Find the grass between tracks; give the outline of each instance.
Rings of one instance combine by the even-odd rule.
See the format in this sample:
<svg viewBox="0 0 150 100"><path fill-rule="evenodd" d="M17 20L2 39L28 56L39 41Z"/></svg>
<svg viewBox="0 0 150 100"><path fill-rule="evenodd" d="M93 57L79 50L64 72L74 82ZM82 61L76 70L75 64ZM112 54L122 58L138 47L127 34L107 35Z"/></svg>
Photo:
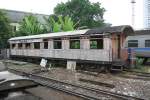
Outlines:
<svg viewBox="0 0 150 100"><path fill-rule="evenodd" d="M135 71L147 73L150 73L150 65L140 65L140 67L136 67L130 70Z"/></svg>

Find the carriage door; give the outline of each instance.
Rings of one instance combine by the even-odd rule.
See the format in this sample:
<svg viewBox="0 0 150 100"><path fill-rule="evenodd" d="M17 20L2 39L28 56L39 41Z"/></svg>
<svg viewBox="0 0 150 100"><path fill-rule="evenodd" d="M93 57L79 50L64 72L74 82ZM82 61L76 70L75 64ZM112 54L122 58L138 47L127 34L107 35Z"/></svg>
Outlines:
<svg viewBox="0 0 150 100"><path fill-rule="evenodd" d="M118 49L118 56L117 54L118 57L116 58L120 59L120 50L121 46L119 45L121 45L120 40L120 35L117 35L118 42L117 43L118 47L117 45Z"/></svg>
<svg viewBox="0 0 150 100"><path fill-rule="evenodd" d="M112 59L115 60L119 59L120 57L120 36L115 34L113 34L112 37Z"/></svg>

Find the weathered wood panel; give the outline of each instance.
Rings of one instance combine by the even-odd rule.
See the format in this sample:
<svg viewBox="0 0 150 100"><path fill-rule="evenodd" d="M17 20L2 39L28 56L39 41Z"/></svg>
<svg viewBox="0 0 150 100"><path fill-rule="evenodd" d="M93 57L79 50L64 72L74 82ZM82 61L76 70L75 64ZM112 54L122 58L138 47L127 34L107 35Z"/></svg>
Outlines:
<svg viewBox="0 0 150 100"><path fill-rule="evenodd" d="M110 60L110 55L108 50L60 50L62 49L58 50L47 50L49 49L45 50L45 49L40 50L36 50L32 49L34 50L11 50L11 55L17 55L30 56L45 57L56 58L71 59L89 60L98 61L110 61L111 59Z"/></svg>
<svg viewBox="0 0 150 100"><path fill-rule="evenodd" d="M49 45L48 49L43 49L44 45L42 41L40 44L40 49L33 49L33 47L30 49L24 49L25 46L23 44L23 49L11 49L11 55L29 56L42 57L56 58L71 59L89 60L96 61L112 61L112 53L111 55L112 51L111 42L110 38L104 38L103 45L104 46L103 49L90 49L90 40L86 38L80 40L80 47L82 48L78 49L70 49L69 44L69 39L66 39L62 40L62 49L53 49L53 41L51 40L47 43L49 43Z"/></svg>

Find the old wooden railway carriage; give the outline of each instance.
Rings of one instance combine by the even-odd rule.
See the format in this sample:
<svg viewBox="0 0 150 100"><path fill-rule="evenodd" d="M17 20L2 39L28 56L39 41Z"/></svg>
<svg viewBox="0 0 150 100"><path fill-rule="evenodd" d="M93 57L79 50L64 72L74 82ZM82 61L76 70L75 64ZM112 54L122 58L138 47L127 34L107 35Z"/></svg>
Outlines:
<svg viewBox="0 0 150 100"><path fill-rule="evenodd" d="M75 68L77 62L78 63L82 63L80 62L89 63L96 63L102 65L112 65L116 62L125 61L127 60L127 54L126 50L123 49L123 45L126 37L128 34L132 34L134 32L132 28L130 26L124 25L126 26L118 26L93 29L79 30L64 32L52 33L36 35L28 36L16 37L9 39L11 57L17 57L38 58L36 57L42 58L60 60L66 61L67 63L67 67Z"/></svg>

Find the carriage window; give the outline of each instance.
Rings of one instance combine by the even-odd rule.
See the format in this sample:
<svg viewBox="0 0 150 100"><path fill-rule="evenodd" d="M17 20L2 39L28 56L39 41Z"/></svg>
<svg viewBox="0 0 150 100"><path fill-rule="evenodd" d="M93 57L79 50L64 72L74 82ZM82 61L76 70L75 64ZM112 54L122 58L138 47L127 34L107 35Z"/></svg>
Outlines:
<svg viewBox="0 0 150 100"><path fill-rule="evenodd" d="M43 43L44 42L48 41L48 39L43 39Z"/></svg>
<svg viewBox="0 0 150 100"><path fill-rule="evenodd" d="M44 42L44 49L48 49L48 42Z"/></svg>
<svg viewBox="0 0 150 100"><path fill-rule="evenodd" d="M128 47L138 47L138 40L128 40Z"/></svg>
<svg viewBox="0 0 150 100"><path fill-rule="evenodd" d="M103 49L103 39L91 39L90 42L90 49Z"/></svg>
<svg viewBox="0 0 150 100"><path fill-rule="evenodd" d="M70 49L80 49L80 38L78 37L71 37L70 40Z"/></svg>
<svg viewBox="0 0 150 100"><path fill-rule="evenodd" d="M70 40L70 49L80 49L80 40Z"/></svg>
<svg viewBox="0 0 150 100"><path fill-rule="evenodd" d="M16 46L16 44L12 44L12 48L13 50Z"/></svg>
<svg viewBox="0 0 150 100"><path fill-rule="evenodd" d="M54 39L53 43L54 49L62 49L62 42L60 38L56 38L58 39Z"/></svg>
<svg viewBox="0 0 150 100"><path fill-rule="evenodd" d="M22 43L18 43L18 49L22 49L23 46Z"/></svg>
<svg viewBox="0 0 150 100"><path fill-rule="evenodd" d="M35 42L34 45L34 49L40 49L40 42Z"/></svg>
<svg viewBox="0 0 150 100"><path fill-rule="evenodd" d="M150 40L145 40L145 47L150 47Z"/></svg>
<svg viewBox="0 0 150 100"><path fill-rule="evenodd" d="M31 47L30 43L26 43L25 46L26 49L30 49L30 45Z"/></svg>

